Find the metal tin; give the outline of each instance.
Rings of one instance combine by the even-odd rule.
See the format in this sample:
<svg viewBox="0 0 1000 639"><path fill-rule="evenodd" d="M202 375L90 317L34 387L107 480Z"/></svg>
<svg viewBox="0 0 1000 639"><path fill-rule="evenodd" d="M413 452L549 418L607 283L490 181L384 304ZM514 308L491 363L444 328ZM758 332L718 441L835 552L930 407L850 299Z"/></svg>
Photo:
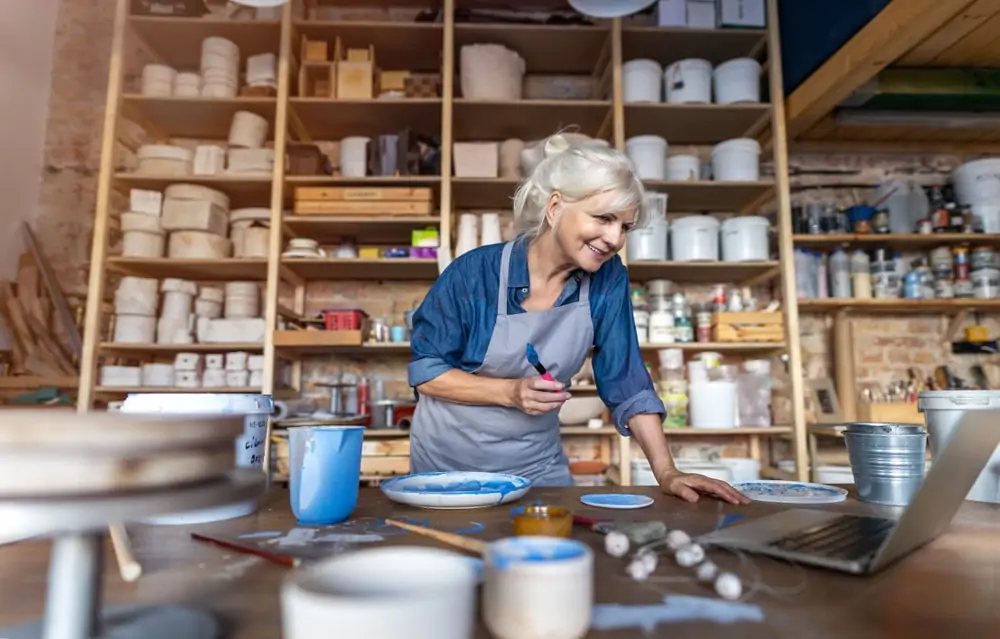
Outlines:
<svg viewBox="0 0 1000 639"><path fill-rule="evenodd" d="M890 231L890 219L888 209L878 209L872 219L872 229L874 233L883 234L888 234Z"/></svg>
<svg viewBox="0 0 1000 639"><path fill-rule="evenodd" d="M982 246L972 249L971 253L970 264L973 271L980 269L995 268L998 266L996 253L992 247L986 246Z"/></svg>
<svg viewBox="0 0 1000 639"><path fill-rule="evenodd" d="M925 459L928 435L918 426L910 424L868 424L851 424L843 433L860 500L887 505L902 506L908 505L923 482L925 471Z"/></svg>

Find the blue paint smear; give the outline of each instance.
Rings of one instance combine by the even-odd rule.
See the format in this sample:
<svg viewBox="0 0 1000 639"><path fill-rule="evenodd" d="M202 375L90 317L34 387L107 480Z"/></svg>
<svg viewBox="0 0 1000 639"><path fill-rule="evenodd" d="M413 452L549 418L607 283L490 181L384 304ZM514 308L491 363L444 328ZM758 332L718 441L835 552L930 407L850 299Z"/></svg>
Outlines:
<svg viewBox="0 0 1000 639"><path fill-rule="evenodd" d="M532 366L536 367L540 365L540 361L537 352L531 343L526 344L526 357L529 362Z"/></svg>
<svg viewBox="0 0 1000 639"><path fill-rule="evenodd" d="M593 607L591 619L591 628L598 631L640 628L649 634L661 623L677 623L697 621L706 621L723 624L733 624L743 621L760 623L764 621L763 611L758 605L701 597L674 595L665 596L662 604L646 605L599 604Z"/></svg>
<svg viewBox="0 0 1000 639"><path fill-rule="evenodd" d="M522 515L527 507L532 506L542 506L543 502L540 500L536 500L533 504L525 505L520 505L515 507L511 509L510 514L511 517L516 517Z"/></svg>
<svg viewBox="0 0 1000 639"><path fill-rule="evenodd" d="M743 518L743 515L737 514L731 514L725 516L722 520L714 529L718 530L727 526Z"/></svg>
<svg viewBox="0 0 1000 639"><path fill-rule="evenodd" d="M550 538L526 536L509 538L494 542L489 545L487 551L491 564L500 570L504 570L514 564L528 562L545 562L564 561L581 558L589 552L588 547L580 542L568 539Z"/></svg>
<svg viewBox="0 0 1000 639"><path fill-rule="evenodd" d="M262 539L278 537L282 535L282 533L278 531L262 531L256 532L243 534L238 536L239 539Z"/></svg>
<svg viewBox="0 0 1000 639"><path fill-rule="evenodd" d="M484 531L485 527L482 523L476 522L471 522L472 526L454 531L457 534L476 534Z"/></svg>
<svg viewBox="0 0 1000 639"><path fill-rule="evenodd" d="M648 505L654 502L650 497L643 495L615 493L608 493L606 494L592 494L581 496L581 502L587 505L600 507L613 506L633 506Z"/></svg>

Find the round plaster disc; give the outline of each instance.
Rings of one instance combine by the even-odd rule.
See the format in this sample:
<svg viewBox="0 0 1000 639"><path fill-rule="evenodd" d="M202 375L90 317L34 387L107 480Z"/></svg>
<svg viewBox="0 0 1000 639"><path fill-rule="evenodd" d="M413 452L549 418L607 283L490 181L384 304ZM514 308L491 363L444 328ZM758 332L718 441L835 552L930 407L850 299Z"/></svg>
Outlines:
<svg viewBox="0 0 1000 639"><path fill-rule="evenodd" d="M590 506L613 509L635 509L647 507L653 504L654 500L646 495L615 493L596 493L582 496L579 500L584 504Z"/></svg>
<svg viewBox="0 0 1000 639"><path fill-rule="evenodd" d="M567 0L574 10L580 13L591 17L602 18L615 18L633 14L654 4L657 0Z"/></svg>

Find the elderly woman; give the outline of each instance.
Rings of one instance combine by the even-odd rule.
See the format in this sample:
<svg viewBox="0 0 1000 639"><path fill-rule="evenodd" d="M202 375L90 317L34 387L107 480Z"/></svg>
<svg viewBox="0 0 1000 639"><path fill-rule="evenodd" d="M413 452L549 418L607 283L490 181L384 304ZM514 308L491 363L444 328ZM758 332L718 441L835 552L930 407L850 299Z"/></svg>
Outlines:
<svg viewBox="0 0 1000 639"><path fill-rule="evenodd" d="M413 472L461 470L511 473L529 478L536 486L568 486L573 484L559 434L558 410L570 396L566 386L593 350L593 369L600 397L611 410L618 431L639 441L663 492L694 502L703 492L733 503L747 503L747 499L725 482L677 470L661 428L665 410L642 360L632 313L628 272L618 256L628 232L646 221L645 191L626 156L596 141L572 145L559 134L544 141L544 158L516 192L513 209L520 234L511 242L480 247L459 257L442 273L414 315L409 382L420 395L411 428L411 468ZM548 375L542 376L525 354L530 344Z"/></svg>

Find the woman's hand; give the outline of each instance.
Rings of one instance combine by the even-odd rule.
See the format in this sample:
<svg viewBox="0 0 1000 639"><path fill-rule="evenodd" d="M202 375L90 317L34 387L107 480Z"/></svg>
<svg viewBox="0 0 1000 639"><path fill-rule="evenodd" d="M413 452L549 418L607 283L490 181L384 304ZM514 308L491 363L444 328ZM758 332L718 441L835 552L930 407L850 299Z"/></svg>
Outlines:
<svg viewBox="0 0 1000 639"><path fill-rule="evenodd" d="M565 385L557 381L550 381L538 376L513 380L510 391L510 403L528 415L541 415L559 409L570 396L565 390Z"/></svg>
<svg viewBox="0 0 1000 639"><path fill-rule="evenodd" d="M699 501L701 493L712 495L732 504L748 504L751 500L725 482L697 474L684 473L674 468L672 468L660 473L657 478L662 491L666 494L678 497L692 503Z"/></svg>

